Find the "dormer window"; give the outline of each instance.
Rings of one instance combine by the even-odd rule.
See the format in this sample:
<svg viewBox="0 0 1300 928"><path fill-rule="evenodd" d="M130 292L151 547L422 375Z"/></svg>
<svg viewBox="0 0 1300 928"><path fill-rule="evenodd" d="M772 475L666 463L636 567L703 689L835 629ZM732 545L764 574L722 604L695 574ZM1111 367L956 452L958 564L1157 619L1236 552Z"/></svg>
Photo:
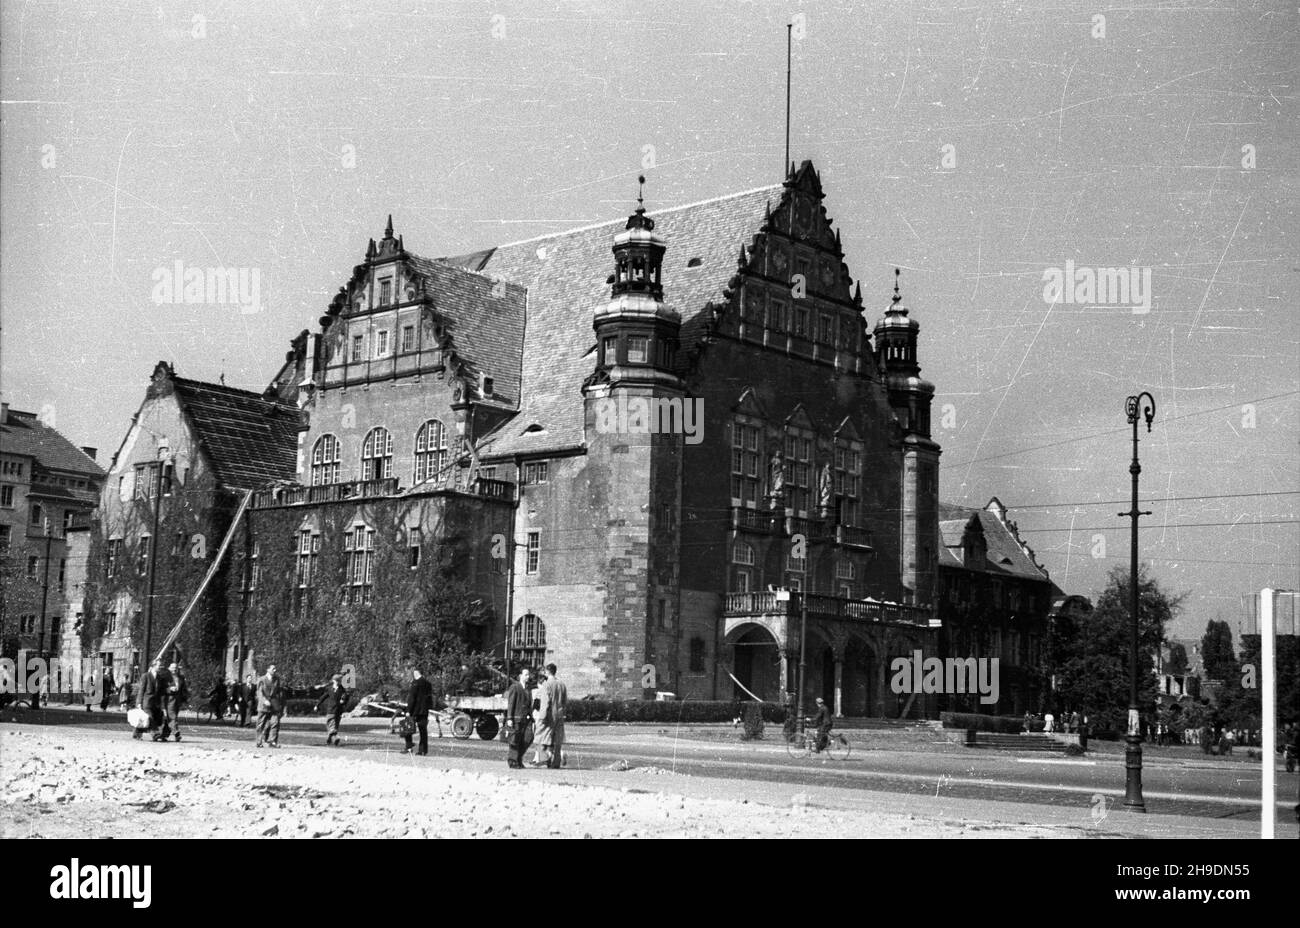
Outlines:
<svg viewBox="0 0 1300 928"><path fill-rule="evenodd" d="M482 379L482 394L486 397L491 397L494 393L494 377L484 375Z"/></svg>
<svg viewBox="0 0 1300 928"><path fill-rule="evenodd" d="M380 287L379 306L388 306L391 302L391 280L384 279L380 283Z"/></svg>

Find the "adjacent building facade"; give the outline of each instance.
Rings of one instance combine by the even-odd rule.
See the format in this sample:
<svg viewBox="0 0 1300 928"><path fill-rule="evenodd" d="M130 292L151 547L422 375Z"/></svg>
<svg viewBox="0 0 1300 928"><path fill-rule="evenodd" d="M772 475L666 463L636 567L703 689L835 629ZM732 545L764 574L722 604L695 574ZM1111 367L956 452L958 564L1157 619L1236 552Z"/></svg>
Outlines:
<svg viewBox="0 0 1300 928"><path fill-rule="evenodd" d="M0 406L0 572L0 641L4 656L13 658L21 651L48 657L61 653L66 615L82 612L80 579L86 564L85 542L89 516L97 504L105 472L95 461L95 449L77 447L32 413L10 409L7 403Z"/></svg>

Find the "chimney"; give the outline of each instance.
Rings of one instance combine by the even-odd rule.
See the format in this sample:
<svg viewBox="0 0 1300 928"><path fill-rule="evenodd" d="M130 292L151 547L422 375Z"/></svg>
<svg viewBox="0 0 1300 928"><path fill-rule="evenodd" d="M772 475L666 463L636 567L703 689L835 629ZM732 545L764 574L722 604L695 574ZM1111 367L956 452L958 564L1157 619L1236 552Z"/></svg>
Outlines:
<svg viewBox="0 0 1300 928"><path fill-rule="evenodd" d="M80 450L90 458L96 461L97 452L97 448L89 446L81 446Z"/></svg>

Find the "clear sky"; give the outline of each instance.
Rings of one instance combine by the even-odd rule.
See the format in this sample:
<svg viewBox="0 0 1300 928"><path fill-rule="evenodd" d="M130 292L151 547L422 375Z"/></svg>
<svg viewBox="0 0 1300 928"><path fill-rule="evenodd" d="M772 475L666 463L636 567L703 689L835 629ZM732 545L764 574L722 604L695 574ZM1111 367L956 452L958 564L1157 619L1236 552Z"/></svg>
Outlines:
<svg viewBox="0 0 1300 928"><path fill-rule="evenodd" d="M289 337L314 324L390 213L409 250L434 257L625 216L644 170L651 210L778 182L782 178L786 23L795 20L792 158L814 160L873 322L887 304L895 265L921 334L923 374L936 384L935 435L943 446L943 499L973 506L1001 497L1055 580L1068 590L1095 596L1109 566L1127 564L1128 437L1123 398L1146 388L1159 404L1153 433L1143 435L1144 556L1167 587L1191 593L1176 634L1196 636L1217 613L1237 624L1240 595L1265 585L1300 588L1299 324L1297 320L1300 19L1294 2L1166 3L1118 7L1034 2L654 2L562 3L248 2L153 4L6 0L0 7L0 306L3 312L0 389L12 406L45 413L73 442L115 451L157 360L171 360L180 375L261 390L283 360ZM258 271L261 308L154 303L154 270L178 262ZM1044 273L1074 267L1149 270L1150 303L1045 298Z"/></svg>

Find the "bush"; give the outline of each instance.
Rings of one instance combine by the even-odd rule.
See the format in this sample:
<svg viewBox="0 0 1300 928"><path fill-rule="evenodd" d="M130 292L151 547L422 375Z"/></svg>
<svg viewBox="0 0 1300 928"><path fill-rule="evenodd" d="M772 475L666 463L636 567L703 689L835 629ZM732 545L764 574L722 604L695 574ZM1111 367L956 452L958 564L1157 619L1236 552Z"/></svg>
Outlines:
<svg viewBox="0 0 1300 928"><path fill-rule="evenodd" d="M1025 731L1025 723L1023 717L985 715L973 713L945 712L941 714L942 727L953 729L962 729L1004 734L1014 734ZM1031 723L1031 729L1041 731L1043 723L1040 719L1035 726Z"/></svg>
<svg viewBox="0 0 1300 928"><path fill-rule="evenodd" d="M688 723L732 722L742 715L742 706L761 706L761 717L763 721L781 724L785 719L786 713L784 707L769 703L740 702L731 700L707 701L685 700L669 701L587 699L569 701L566 711L566 722L621 722Z"/></svg>

